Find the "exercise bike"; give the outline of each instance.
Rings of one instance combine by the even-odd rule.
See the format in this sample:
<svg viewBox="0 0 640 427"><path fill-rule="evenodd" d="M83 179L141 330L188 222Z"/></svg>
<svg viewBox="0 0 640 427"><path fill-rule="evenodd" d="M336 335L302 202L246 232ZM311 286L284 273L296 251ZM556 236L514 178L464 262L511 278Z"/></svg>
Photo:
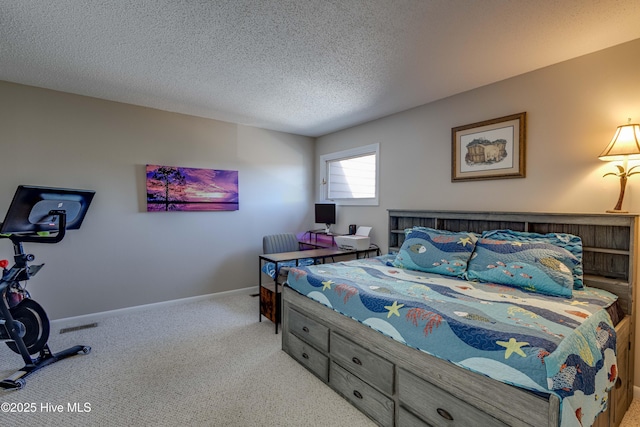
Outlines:
<svg viewBox="0 0 640 427"><path fill-rule="evenodd" d="M79 354L89 354L91 347L84 345L77 345L56 353L51 352L48 343L50 324L45 311L30 295L21 282L25 282L37 274L44 265L28 265L36 258L32 255L24 252L23 243L58 243L64 238L67 229L78 229L94 195L94 191L28 186L19 186L10 207L4 222L0 224L0 237L11 240L14 250L14 264L10 269L8 260L1 260L2 276L0 280L0 338L12 351L21 355L25 366L6 379L0 381L0 389L20 389L24 387L26 377L44 367L61 360Z"/></svg>

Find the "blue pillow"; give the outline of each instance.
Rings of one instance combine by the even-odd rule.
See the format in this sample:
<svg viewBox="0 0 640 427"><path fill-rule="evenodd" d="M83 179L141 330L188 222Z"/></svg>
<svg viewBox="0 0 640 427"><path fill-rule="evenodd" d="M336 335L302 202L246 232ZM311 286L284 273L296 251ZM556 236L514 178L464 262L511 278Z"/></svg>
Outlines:
<svg viewBox="0 0 640 427"><path fill-rule="evenodd" d="M310 258L298 259L298 264L296 264L296 260L287 261L278 263L278 274L282 267L288 267L305 266L314 265L316 259ZM276 275L275 267L275 263L268 262L263 265L261 270L266 274L275 279Z"/></svg>
<svg viewBox="0 0 640 427"><path fill-rule="evenodd" d="M423 227L416 227L405 230L405 239L393 263L395 267L453 276L461 276L467 268L467 264L473 252L477 239L475 234L467 232L454 232Z"/></svg>
<svg viewBox="0 0 640 427"><path fill-rule="evenodd" d="M574 280L572 270L579 260L566 249L544 242L532 242L524 240L499 240L482 237L477 243L474 255L469 263L466 275L467 280L476 280L521 288L533 292L571 298Z"/></svg>
<svg viewBox="0 0 640 427"><path fill-rule="evenodd" d="M576 257L579 262L573 267L572 272L574 282L572 287L577 290L584 289L583 276L583 266L582 262L583 256L582 241L580 237L572 234L564 233L552 233L542 234L530 232L522 232L510 230L495 230L493 231L487 231L482 234L483 237L499 240L538 242L548 243L566 249Z"/></svg>

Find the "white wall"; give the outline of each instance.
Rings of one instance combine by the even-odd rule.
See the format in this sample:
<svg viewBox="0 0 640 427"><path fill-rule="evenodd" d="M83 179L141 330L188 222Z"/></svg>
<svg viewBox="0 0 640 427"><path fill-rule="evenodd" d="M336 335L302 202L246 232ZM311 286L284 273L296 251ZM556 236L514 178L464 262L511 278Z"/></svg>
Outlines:
<svg viewBox="0 0 640 427"><path fill-rule="evenodd" d="M258 256L262 251L262 235L277 232L306 230L312 222L313 162L314 140L309 138L112 102L4 82L0 82L0 157L2 176L0 183L0 218L4 215L18 184L94 189L96 195L81 230L69 232L63 242L53 245L25 244L26 251L36 256L36 263L46 262L45 268L29 282L27 289L54 319L258 285ZM145 164L239 170L239 210L230 212L146 212ZM0 240L0 257L10 259L13 255L10 240Z"/></svg>
<svg viewBox="0 0 640 427"><path fill-rule="evenodd" d="M447 209L481 211L590 212L602 213L616 205L619 191L619 179L614 177L603 178L603 174L616 170L613 164L600 161L597 157L610 141L617 126L626 124L628 116L636 123L640 122L640 39L474 90L356 127L322 137L316 141L316 162L323 154L376 142L380 142L380 207L340 207L335 231L345 231L350 223L374 226L373 240L387 251L387 209ZM527 112L526 178L470 182L451 182L451 128L517 113ZM623 208L636 213L640 212L640 174L629 178ZM640 339L636 339L635 370L635 384L640 387ZM319 197L320 180L316 173L316 197ZM640 333L640 329L636 323L636 338Z"/></svg>

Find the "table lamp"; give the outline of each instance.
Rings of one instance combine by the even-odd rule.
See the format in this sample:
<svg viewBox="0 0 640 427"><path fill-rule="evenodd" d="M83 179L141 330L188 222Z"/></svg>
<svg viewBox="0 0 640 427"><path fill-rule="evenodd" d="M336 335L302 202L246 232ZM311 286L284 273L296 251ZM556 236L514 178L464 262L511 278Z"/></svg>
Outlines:
<svg viewBox="0 0 640 427"><path fill-rule="evenodd" d="M627 170L628 164L628 160L640 160L640 124L631 124L631 120L629 117L628 124L619 126L618 127L611 141L602 153L600 154L599 159L605 161L622 161L623 165L616 165L618 172L611 172L607 173L602 177L610 175L620 177L620 194L616 205L613 210L607 210L607 212L614 213L623 213L628 212L621 210L622 206L627 179L631 176L640 172L640 171L634 171L639 165L634 166Z"/></svg>

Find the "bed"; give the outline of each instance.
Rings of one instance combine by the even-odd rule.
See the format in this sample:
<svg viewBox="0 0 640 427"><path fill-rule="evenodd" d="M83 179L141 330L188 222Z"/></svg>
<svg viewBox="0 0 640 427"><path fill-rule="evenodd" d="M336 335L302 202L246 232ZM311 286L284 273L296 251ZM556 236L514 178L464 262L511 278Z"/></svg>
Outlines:
<svg viewBox="0 0 640 427"><path fill-rule="evenodd" d="M283 349L380 425L578 426L583 425L618 426L632 398L635 311L632 304L635 278L636 215L562 214L389 210L389 254L378 258L291 269L283 295ZM525 261L528 256L553 279L548 283ZM451 244L459 252L436 253Z"/></svg>

